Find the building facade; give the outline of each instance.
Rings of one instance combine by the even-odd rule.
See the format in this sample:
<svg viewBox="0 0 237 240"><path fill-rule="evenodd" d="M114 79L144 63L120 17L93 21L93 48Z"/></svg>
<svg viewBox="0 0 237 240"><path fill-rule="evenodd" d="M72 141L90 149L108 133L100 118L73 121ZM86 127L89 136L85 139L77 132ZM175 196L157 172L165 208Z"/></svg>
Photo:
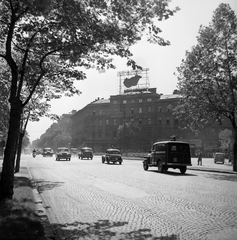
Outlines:
<svg viewBox="0 0 237 240"><path fill-rule="evenodd" d="M166 95L156 94L156 88L150 88L148 89L137 89L133 91L126 91L122 94L110 96L110 99L97 99L72 115L72 146L79 148L86 146L93 148L95 152L103 152L111 146L119 148L124 152L134 151L139 152L147 152L155 141L169 140L172 135L175 135L177 140L182 140L190 143L192 156L195 156L197 151L202 149L204 156L210 156L220 148L219 132L227 128L232 129L226 124L220 126L216 124L203 131L199 131L193 132L187 129L185 130L181 129L179 122L173 114L172 109L178 104L181 97L177 94ZM122 143L118 141L118 128L129 123L134 123L141 129L142 133L141 137L143 141L133 145L126 144L127 139Z"/></svg>

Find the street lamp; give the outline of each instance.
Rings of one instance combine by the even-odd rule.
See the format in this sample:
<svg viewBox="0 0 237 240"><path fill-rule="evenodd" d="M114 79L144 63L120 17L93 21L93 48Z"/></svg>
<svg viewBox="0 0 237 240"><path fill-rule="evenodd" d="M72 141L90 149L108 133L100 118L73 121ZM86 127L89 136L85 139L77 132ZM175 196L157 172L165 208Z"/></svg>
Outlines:
<svg viewBox="0 0 237 240"><path fill-rule="evenodd" d="M93 120L92 118L93 124L92 122L93 126L93 146L92 147L94 152L94 141L95 135L94 137L95 133L95 128L94 130L95 126L94 127L95 123L95 110L93 110Z"/></svg>

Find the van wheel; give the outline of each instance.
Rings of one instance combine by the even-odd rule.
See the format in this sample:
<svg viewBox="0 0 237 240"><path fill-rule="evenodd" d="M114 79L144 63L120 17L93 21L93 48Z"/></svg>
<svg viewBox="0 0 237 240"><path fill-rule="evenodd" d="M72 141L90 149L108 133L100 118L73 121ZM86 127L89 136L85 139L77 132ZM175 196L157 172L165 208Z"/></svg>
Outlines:
<svg viewBox="0 0 237 240"><path fill-rule="evenodd" d="M146 159L143 163L143 167L146 172L149 168L147 161Z"/></svg>
<svg viewBox="0 0 237 240"><path fill-rule="evenodd" d="M164 168L161 161L158 161L158 171L159 173L163 173L164 172Z"/></svg>
<svg viewBox="0 0 237 240"><path fill-rule="evenodd" d="M187 167L185 165L184 167L180 167L180 170L181 174L185 174L185 173L187 169Z"/></svg>

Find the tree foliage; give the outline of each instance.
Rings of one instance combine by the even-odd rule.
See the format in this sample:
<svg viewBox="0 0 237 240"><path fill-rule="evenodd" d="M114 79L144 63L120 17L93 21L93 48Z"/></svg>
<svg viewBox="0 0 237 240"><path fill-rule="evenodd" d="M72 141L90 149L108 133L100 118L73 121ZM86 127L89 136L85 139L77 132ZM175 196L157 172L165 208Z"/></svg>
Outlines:
<svg viewBox="0 0 237 240"><path fill-rule="evenodd" d="M185 119L188 127L194 130L205 126L217 121L221 123L223 119L229 119L235 133L235 142L237 142L237 128L236 124L237 104L237 19L235 13L228 4L220 4L218 8L214 11L212 22L206 27L201 25L197 39L198 44L194 46L191 51L186 52L186 59L182 61L181 65L178 69L178 87L180 92L183 96L183 100L180 105L176 108L176 112ZM236 170L236 163L233 168Z"/></svg>

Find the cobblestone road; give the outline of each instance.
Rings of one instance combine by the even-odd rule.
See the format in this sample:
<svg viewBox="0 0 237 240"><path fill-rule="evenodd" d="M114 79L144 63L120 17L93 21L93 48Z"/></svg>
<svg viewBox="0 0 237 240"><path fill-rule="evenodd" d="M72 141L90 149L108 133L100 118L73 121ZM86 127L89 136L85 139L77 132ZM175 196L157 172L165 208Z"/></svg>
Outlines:
<svg viewBox="0 0 237 240"><path fill-rule="evenodd" d="M152 168L148 171L144 171L140 161L124 161L123 165L101 164L101 157L96 157L92 160L81 160L74 158L70 161L55 161L55 158L44 158L38 155L37 158L25 160L31 174L36 183L57 239L158 239L169 240L173 239L202 240L237 240L237 175L194 171L188 170L185 175L181 175L179 171L173 170L166 174L159 174L156 168Z"/></svg>

